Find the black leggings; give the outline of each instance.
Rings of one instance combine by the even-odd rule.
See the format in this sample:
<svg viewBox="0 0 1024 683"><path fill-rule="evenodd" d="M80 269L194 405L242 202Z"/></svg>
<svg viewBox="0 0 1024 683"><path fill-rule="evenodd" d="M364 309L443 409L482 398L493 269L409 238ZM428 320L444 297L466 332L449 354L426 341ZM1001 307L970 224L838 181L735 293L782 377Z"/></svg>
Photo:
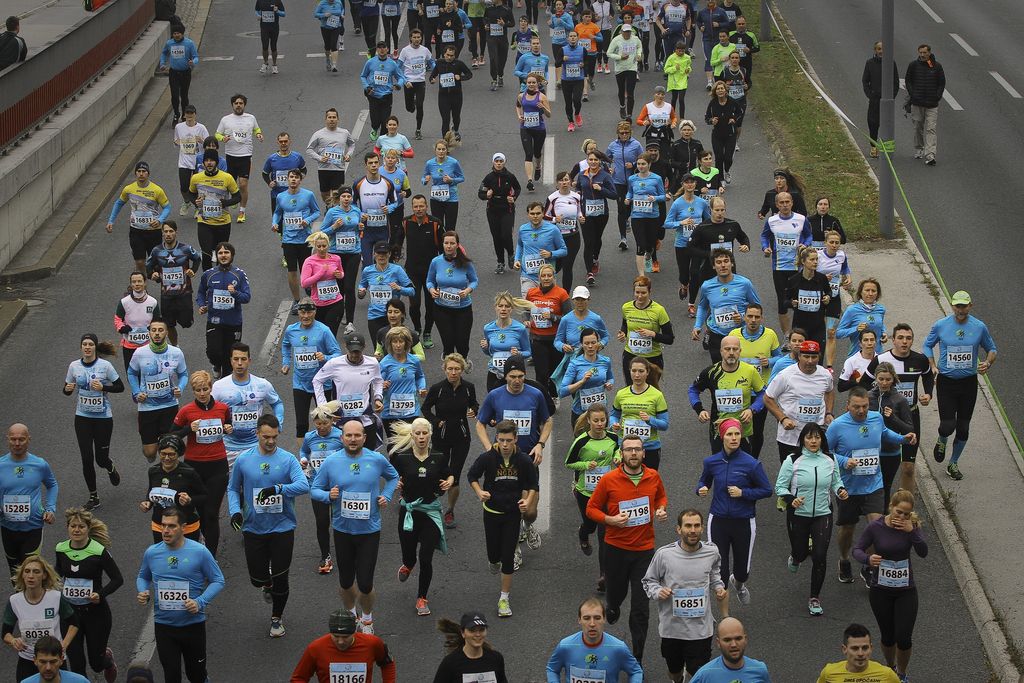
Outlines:
<svg viewBox="0 0 1024 683"><path fill-rule="evenodd" d="M649 600L642 586L642 580L654 555L654 550L631 551L608 545L606 549L606 578L608 611L617 615L628 591L630 595L629 629L631 634L633 654L638 661L642 661L648 628L650 604Z"/></svg>
<svg viewBox="0 0 1024 683"><path fill-rule="evenodd" d="M488 29L488 24L484 16L471 18L472 26L467 30L470 52L474 59L483 56L486 50L486 46Z"/></svg>
<svg viewBox="0 0 1024 683"><path fill-rule="evenodd" d="M425 82L412 82L406 84L404 91L406 111L410 113L415 112L416 120L416 130L421 130L424 113L425 87Z"/></svg>
<svg viewBox="0 0 1024 683"><path fill-rule="evenodd" d="M625 241L626 235L626 228L631 209L624 201L627 193L627 184L616 184L617 196L616 201L618 226L619 230L620 239Z"/></svg>
<svg viewBox="0 0 1024 683"><path fill-rule="evenodd" d="M235 343L241 341L242 325L234 326L207 322L206 329L206 354L215 371L222 377L232 373L230 362L231 346Z"/></svg>
<svg viewBox="0 0 1024 683"><path fill-rule="evenodd" d="M369 118L371 130L380 132L385 130L385 124L387 119L391 113L393 97L390 92L386 95L381 97L371 94L367 96L369 112ZM373 46L369 50L373 52Z"/></svg>
<svg viewBox="0 0 1024 683"><path fill-rule="evenodd" d="M636 244L636 255L639 256L649 255L653 256L659 233L661 226L659 219L655 217L631 217L632 230Z"/></svg>
<svg viewBox="0 0 1024 683"><path fill-rule="evenodd" d="M589 538L596 529L598 537L598 554L599 568L601 576L605 576L606 547L604 542L605 536L605 525L596 523L587 516L586 508L590 498L574 489L573 493L581 516L581 525L578 530L578 536L581 543L589 540Z"/></svg>
<svg viewBox="0 0 1024 683"><path fill-rule="evenodd" d="M280 26L278 22L270 23L260 23L260 34L262 50L265 52L269 50L275 53L277 52L277 44L280 31Z"/></svg>
<svg viewBox="0 0 1024 683"><path fill-rule="evenodd" d="M366 595L372 592L380 540L380 531L367 534L348 534L335 529L333 533L335 542L335 556L339 571L339 582L342 589L349 590L355 582L360 593Z"/></svg>
<svg viewBox="0 0 1024 683"><path fill-rule="evenodd" d="M258 588L269 588L272 598L272 616L278 617L282 616L289 594L289 574L294 545L294 531L260 534L243 532L245 558L251 583Z"/></svg>
<svg viewBox="0 0 1024 683"><path fill-rule="evenodd" d="M936 392L938 403L940 422L938 432L940 436L947 437L955 433L955 441L967 441L969 437L969 429L976 402L978 389L978 375L958 379L949 377L940 373L936 379Z"/></svg>
<svg viewBox="0 0 1024 683"><path fill-rule="evenodd" d="M414 286L414 295L410 297L409 308L409 314L415 330L430 334L434 325L434 309L430 295L426 288L426 280L427 270L419 268L408 268L407 273ZM420 307L422 302L424 310L423 328L421 324Z"/></svg>
<svg viewBox="0 0 1024 683"><path fill-rule="evenodd" d="M520 127L520 137L526 162L535 161L539 162L542 156L546 135L546 128L532 128Z"/></svg>
<svg viewBox="0 0 1024 683"><path fill-rule="evenodd" d="M509 45L507 37L501 36L502 37L489 38L487 42L489 61L490 59L490 71L491 79L495 81L503 75L507 64L509 51Z"/></svg>
<svg viewBox="0 0 1024 683"><path fill-rule="evenodd" d="M188 459L186 461L199 475L205 486L207 494L204 504L199 510L202 534L205 545L212 555L216 556L219 543L220 533L219 521L221 505L226 491L228 480L228 465L227 458L209 461L200 461Z"/></svg>
<svg viewBox="0 0 1024 683"><path fill-rule="evenodd" d="M190 683L203 683L207 680L206 657L206 621L183 626L174 626L158 623L154 624L154 633L158 658L163 669L165 683L182 683L182 660L184 660L184 673Z"/></svg>
<svg viewBox="0 0 1024 683"><path fill-rule="evenodd" d="M607 49L610 43L612 30L610 29L605 29L601 31L602 40L597 44L597 62L607 65L608 61Z"/></svg>
<svg viewBox="0 0 1024 683"><path fill-rule="evenodd" d="M438 107L442 122L441 131L441 138L450 130L459 131L461 120L461 113L463 102L463 95L461 89L457 88L442 88L438 94Z"/></svg>
<svg viewBox="0 0 1024 683"><path fill-rule="evenodd" d="M332 28L324 27L320 27L325 53L336 52L338 49L338 39L341 34L341 26Z"/></svg>
<svg viewBox="0 0 1024 683"><path fill-rule="evenodd" d="M539 18L539 0L526 0L526 14L528 21L531 25L537 25Z"/></svg>
<svg viewBox="0 0 1024 683"><path fill-rule="evenodd" d="M758 460L763 447L764 443L764 433L765 425L768 413L767 408L759 412L754 412L753 416L752 433L749 439L750 447L749 453Z"/></svg>
<svg viewBox="0 0 1024 683"><path fill-rule="evenodd" d="M824 582L827 565L827 555L833 528L833 518L831 514L813 517L798 516L791 507L787 507L787 530L789 536L793 561L799 564L810 555L812 560L810 597L819 597ZM813 542L813 546L809 550L809 542Z"/></svg>
<svg viewBox="0 0 1024 683"><path fill-rule="evenodd" d="M900 650L906 651L912 649L912 636L918 610L918 597L916 587L912 586L905 589L892 589L875 586L869 590L869 602L879 627L881 644L886 647L896 646Z"/></svg>
<svg viewBox="0 0 1024 683"><path fill-rule="evenodd" d="M461 479L461 475L467 458L471 442L467 439L461 439L452 443L433 441L434 448L440 451L443 457L447 459L449 465L449 469L454 479L453 488L459 487Z"/></svg>
<svg viewBox="0 0 1024 683"><path fill-rule="evenodd" d="M514 259L513 236L513 212L507 209L493 209L489 206L486 211L486 215L496 257L498 263L512 263Z"/></svg>
<svg viewBox="0 0 1024 683"><path fill-rule="evenodd" d="M618 91L618 100L620 107L625 107L629 118L632 119L634 106L634 93L637 80L637 71L622 71L615 75Z"/></svg>
<svg viewBox="0 0 1024 683"><path fill-rule="evenodd" d="M583 80L569 80L563 79L562 84L562 90L566 115L569 123L574 123L574 116L581 113L582 106Z"/></svg>
<svg viewBox="0 0 1024 683"><path fill-rule="evenodd" d="M42 533L42 528L21 531L17 531L2 527L0 531L0 537L9 567L13 576L17 567L30 555L38 553L41 547Z"/></svg>
<svg viewBox="0 0 1024 683"><path fill-rule="evenodd" d="M469 352L469 340L473 325L473 314L471 305L463 308L450 308L438 305L432 301L428 305L433 308L435 323L441 338L444 356L456 351L467 359Z"/></svg>
<svg viewBox="0 0 1024 683"><path fill-rule="evenodd" d="M344 275L342 285L346 321L350 323L354 322L356 303L356 287L361 271L361 253L346 253L340 255Z"/></svg>
<svg viewBox="0 0 1024 683"><path fill-rule="evenodd" d="M893 454L881 453L880 463L883 479L883 509L888 510L891 492L893 483L901 467L901 463L900 452Z"/></svg>
<svg viewBox="0 0 1024 683"><path fill-rule="evenodd" d="M293 387L293 401L295 413L295 433L297 438L303 438L309 430L309 421L310 407L315 399L315 394L299 389Z"/></svg>
<svg viewBox="0 0 1024 683"><path fill-rule="evenodd" d="M374 52L377 40L377 32L379 21L379 14L373 14L366 16L360 16L359 20L362 30L368 54L372 54Z"/></svg>
<svg viewBox="0 0 1024 683"><path fill-rule="evenodd" d="M399 48L399 30L400 16L387 16L383 16L384 38L389 51Z"/></svg>
<svg viewBox="0 0 1024 683"><path fill-rule="evenodd" d="M403 507L397 516L398 522L398 531L403 565L410 569L419 564L418 587L417 597L426 599L433 574L433 568L432 561L434 553L441 541L441 531L431 518L421 511L411 512ZM412 514L413 527L411 531L404 531L404 522L408 514ZM419 549L417 558L417 545Z"/></svg>
<svg viewBox="0 0 1024 683"><path fill-rule="evenodd" d="M730 518L708 514L708 534L711 541L718 547L721 560L721 575L725 581L730 574L734 575L737 582L744 583L748 578L754 541L756 534L756 519ZM733 561L730 568L730 561L731 554Z"/></svg>
<svg viewBox="0 0 1024 683"><path fill-rule="evenodd" d="M329 504L317 501L310 498L315 522L317 542L319 548L321 561L325 560L330 554L331 509Z"/></svg>
<svg viewBox="0 0 1024 683"><path fill-rule="evenodd" d="M680 90L671 90L670 93L672 106L675 108L679 119L685 118L685 105L686 89L682 89Z"/></svg>
<svg viewBox="0 0 1024 683"><path fill-rule="evenodd" d="M177 70L171 69L168 73L172 104L172 110L176 118L189 104L189 91L192 73L191 69Z"/></svg>
<svg viewBox="0 0 1024 683"><path fill-rule="evenodd" d="M599 261L602 243L603 235L609 219L606 208L604 215L598 216L588 215L581 228L583 241L584 264L588 273L593 273L595 264Z"/></svg>
<svg viewBox="0 0 1024 683"><path fill-rule="evenodd" d="M485 535L486 550L488 562L492 564L501 563L501 574L510 575L514 573L514 559L515 551L518 545L520 526L522 518L520 512L493 513L485 511L483 520Z"/></svg>
<svg viewBox="0 0 1024 683"><path fill-rule="evenodd" d="M536 381L546 389L551 397L557 396L557 389L551 378L554 371L561 361L563 355L560 349L556 349L554 342L555 337L539 337L531 335L530 339L534 364Z"/></svg>
<svg viewBox="0 0 1024 683"><path fill-rule="evenodd" d="M217 244L223 241L230 241L231 227L230 223L223 225L212 225L201 222L197 222L197 234L201 252L203 271L211 269L213 262L213 255Z"/></svg>
<svg viewBox="0 0 1024 683"><path fill-rule="evenodd" d="M675 249L678 272L678 281L680 285L689 286L690 281L691 257L689 247L676 247Z"/></svg>
<svg viewBox="0 0 1024 683"><path fill-rule="evenodd" d="M74 423L75 432L79 447L82 464L84 480L90 493L97 492L97 486L95 464L106 470L111 470L113 466L109 454L109 450L113 427L113 418L91 418L76 415Z"/></svg>
<svg viewBox="0 0 1024 683"><path fill-rule="evenodd" d="M105 654L112 626L112 615L106 600L101 600L98 604L77 606L73 608L77 618L79 631L77 636L72 640L67 649L68 666L71 671L86 676L86 663L96 674L107 668L110 663Z"/></svg>
<svg viewBox="0 0 1024 683"><path fill-rule="evenodd" d="M563 240L567 248L567 255L558 260L558 268L562 274L562 286L567 292L572 292L574 279L573 276L573 269L578 253L580 252L582 239L579 230L572 233L563 235Z"/></svg>
<svg viewBox="0 0 1024 683"><path fill-rule="evenodd" d="M315 319L327 326L333 335L337 336L338 331L345 306L344 297L329 304L316 306L315 313Z"/></svg>
<svg viewBox="0 0 1024 683"><path fill-rule="evenodd" d="M732 167L733 159L736 143L736 136L734 132L722 134L713 129L711 141L713 150L715 155L715 166L724 173L728 173Z"/></svg>
<svg viewBox="0 0 1024 683"><path fill-rule="evenodd" d="M443 231L456 230L459 210L459 203L456 201L439 201L431 198L430 203L430 212L439 222Z"/></svg>

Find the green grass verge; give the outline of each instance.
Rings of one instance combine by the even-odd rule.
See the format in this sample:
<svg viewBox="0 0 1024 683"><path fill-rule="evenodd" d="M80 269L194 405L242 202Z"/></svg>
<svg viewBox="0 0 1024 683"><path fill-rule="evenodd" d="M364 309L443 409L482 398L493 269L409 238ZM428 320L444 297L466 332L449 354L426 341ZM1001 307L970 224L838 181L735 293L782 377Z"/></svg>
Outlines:
<svg viewBox="0 0 1024 683"><path fill-rule="evenodd" d="M761 51L754 56L754 86L750 95L752 107L768 138L781 152L784 164L803 178L806 187L808 210L814 211L813 202L817 196L830 196L833 215L840 219L850 240L879 239L878 218L878 191L874 180L866 171L863 153L851 143L841 120L811 86L773 27L773 41L761 44ZM758 35L760 25L759 4L755 4L746 14L749 32ZM795 43L785 23L779 20L789 42Z"/></svg>

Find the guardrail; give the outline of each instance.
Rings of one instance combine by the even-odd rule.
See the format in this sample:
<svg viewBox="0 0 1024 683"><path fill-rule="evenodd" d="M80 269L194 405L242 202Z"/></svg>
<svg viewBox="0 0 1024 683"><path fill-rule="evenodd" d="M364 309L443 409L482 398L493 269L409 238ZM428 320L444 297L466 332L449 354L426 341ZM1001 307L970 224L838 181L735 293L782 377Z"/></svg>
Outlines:
<svg viewBox="0 0 1024 683"><path fill-rule="evenodd" d="M153 0L115 0L69 28L60 38L22 63L0 72L0 150L7 147L57 110L114 62L140 35L153 20L155 15Z"/></svg>

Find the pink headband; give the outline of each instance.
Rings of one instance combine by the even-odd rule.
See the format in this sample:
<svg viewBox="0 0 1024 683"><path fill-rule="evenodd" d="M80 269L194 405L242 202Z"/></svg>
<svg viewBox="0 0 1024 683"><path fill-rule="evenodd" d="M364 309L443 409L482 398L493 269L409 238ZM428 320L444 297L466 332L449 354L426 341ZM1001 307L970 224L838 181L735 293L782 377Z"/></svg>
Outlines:
<svg viewBox="0 0 1024 683"><path fill-rule="evenodd" d="M739 420L732 418L727 418L720 423L718 428L720 436L723 437L728 429L729 428L734 426L742 431L742 426Z"/></svg>

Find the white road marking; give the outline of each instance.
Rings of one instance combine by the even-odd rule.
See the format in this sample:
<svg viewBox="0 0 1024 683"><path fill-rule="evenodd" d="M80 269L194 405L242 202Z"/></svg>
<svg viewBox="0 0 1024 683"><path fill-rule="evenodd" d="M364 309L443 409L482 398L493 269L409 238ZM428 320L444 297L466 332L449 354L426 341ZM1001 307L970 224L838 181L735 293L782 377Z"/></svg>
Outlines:
<svg viewBox="0 0 1024 683"><path fill-rule="evenodd" d="M155 630L152 609L147 607L149 613L139 635L131 657L129 661L136 661L149 662L154 654L155 648Z"/></svg>
<svg viewBox="0 0 1024 683"><path fill-rule="evenodd" d="M922 0L916 0L917 4L937 23L944 23L943 19L935 12Z"/></svg>
<svg viewBox="0 0 1024 683"><path fill-rule="evenodd" d="M958 111L963 111L963 108L951 94L948 90L944 90L943 94L943 98L949 105L953 110Z"/></svg>
<svg viewBox="0 0 1024 683"><path fill-rule="evenodd" d="M271 361L286 327L292 303L291 299L285 299L281 303L270 325L267 336L258 356L258 365L270 368Z"/></svg>
<svg viewBox="0 0 1024 683"><path fill-rule="evenodd" d="M362 109L352 129L351 133L354 139L358 140L361 134L363 128L368 118L368 109ZM350 162L344 162L342 170L347 172Z"/></svg>
<svg viewBox="0 0 1024 683"><path fill-rule="evenodd" d="M551 518L551 492L554 487L554 483L551 478L551 464L552 460L551 449L552 436L542 450L543 459L540 467L542 471L541 476L541 489L540 494L541 500L538 501L538 515L534 525L541 534L549 530Z"/></svg>
<svg viewBox="0 0 1024 683"><path fill-rule="evenodd" d="M973 57L979 56L977 52L957 33L949 33L950 37L962 47L967 54Z"/></svg>
<svg viewBox="0 0 1024 683"><path fill-rule="evenodd" d="M324 55L321 51L321 53L307 53L306 56L307 58L311 58L324 57Z"/></svg>
<svg viewBox="0 0 1024 683"><path fill-rule="evenodd" d="M548 82L549 86L546 94L549 102L555 102L557 97L556 78L556 67L552 64L550 64L548 72Z"/></svg>
<svg viewBox="0 0 1024 683"><path fill-rule="evenodd" d="M203 61L232 61L236 58L233 56L216 56L210 57L204 56L200 58Z"/></svg>
<svg viewBox="0 0 1024 683"><path fill-rule="evenodd" d="M286 56L283 54L278 54L277 57L278 60L282 59ZM257 59L262 61L263 59L262 55L257 55L256 58ZM267 59L270 59L269 55Z"/></svg>
<svg viewBox="0 0 1024 683"><path fill-rule="evenodd" d="M1012 97L1016 99L1021 99L1022 95L996 71L989 71L989 73L1010 95Z"/></svg>
<svg viewBox="0 0 1024 683"><path fill-rule="evenodd" d="M549 186L554 184L554 179L556 166L555 161L555 151L554 136L549 134L545 140L543 152L543 157L542 182Z"/></svg>

